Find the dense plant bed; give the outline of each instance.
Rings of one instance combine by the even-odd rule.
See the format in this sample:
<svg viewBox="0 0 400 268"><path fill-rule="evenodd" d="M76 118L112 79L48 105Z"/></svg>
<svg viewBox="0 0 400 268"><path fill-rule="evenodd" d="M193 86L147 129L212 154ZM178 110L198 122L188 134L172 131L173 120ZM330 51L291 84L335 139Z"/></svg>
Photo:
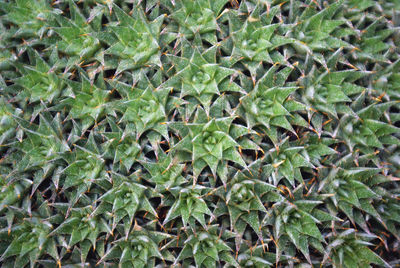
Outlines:
<svg viewBox="0 0 400 268"><path fill-rule="evenodd" d="M190 267L344 267L395 266L400 264L400 187L400 111L400 2L396 0L249 0L245 1L213 0L88 0L82 1L0 0L0 259L1 267L161 267L173 266Z"/></svg>

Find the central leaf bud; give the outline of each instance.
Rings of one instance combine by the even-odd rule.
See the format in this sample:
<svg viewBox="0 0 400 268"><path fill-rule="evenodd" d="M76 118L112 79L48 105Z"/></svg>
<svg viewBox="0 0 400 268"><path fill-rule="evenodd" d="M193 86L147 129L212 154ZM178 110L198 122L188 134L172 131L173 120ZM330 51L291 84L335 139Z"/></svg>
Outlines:
<svg viewBox="0 0 400 268"><path fill-rule="evenodd" d="M136 245L133 245L132 249L134 250L132 251L139 252L143 250L143 246L140 244Z"/></svg>
<svg viewBox="0 0 400 268"><path fill-rule="evenodd" d="M256 106L256 109L252 109L253 114L258 115L258 114L265 115L271 115L272 111L272 106L273 104L271 100L267 100L260 96L254 102Z"/></svg>
<svg viewBox="0 0 400 268"><path fill-rule="evenodd" d="M260 99L258 106L259 108L264 109L268 108L269 107L269 103L268 105L267 103L264 99Z"/></svg>
<svg viewBox="0 0 400 268"><path fill-rule="evenodd" d="M192 76L192 82L196 84L204 84L208 83L211 79L210 75L204 72L204 71L200 71L198 72Z"/></svg>
<svg viewBox="0 0 400 268"><path fill-rule="evenodd" d="M247 201L252 198L253 194L245 185L242 185L239 190L233 193L232 199L235 203L239 203Z"/></svg>
<svg viewBox="0 0 400 268"><path fill-rule="evenodd" d="M204 252L208 252L211 247L212 249L215 245L215 243L209 239L204 240L206 241L202 241L202 248Z"/></svg>
<svg viewBox="0 0 400 268"><path fill-rule="evenodd" d="M208 131L203 134L203 140L202 140L204 144L215 145L217 142L216 138L214 137L212 132L208 132Z"/></svg>
<svg viewBox="0 0 400 268"><path fill-rule="evenodd" d="M202 23L204 19L201 13L197 12L194 12L190 13L191 20L192 19L196 22L198 23L196 24L202 24Z"/></svg>
<svg viewBox="0 0 400 268"><path fill-rule="evenodd" d="M256 50L258 45L257 43L258 42L252 39L248 39L250 40L246 40L242 41L242 47L245 49Z"/></svg>
<svg viewBox="0 0 400 268"><path fill-rule="evenodd" d="M151 107L147 105L144 105L140 107L139 110L139 115L143 115L151 112Z"/></svg>
<svg viewBox="0 0 400 268"><path fill-rule="evenodd" d="M144 116L154 113L157 107L157 103L154 101L139 100L138 115L143 117Z"/></svg>
<svg viewBox="0 0 400 268"><path fill-rule="evenodd" d="M202 136L202 143L204 147L207 151L211 152L218 143L219 142L217 138L214 136L212 132L206 131Z"/></svg>
<svg viewBox="0 0 400 268"><path fill-rule="evenodd" d="M206 144L211 144L209 145L213 144L216 144L216 140L213 136L209 136L205 141Z"/></svg>

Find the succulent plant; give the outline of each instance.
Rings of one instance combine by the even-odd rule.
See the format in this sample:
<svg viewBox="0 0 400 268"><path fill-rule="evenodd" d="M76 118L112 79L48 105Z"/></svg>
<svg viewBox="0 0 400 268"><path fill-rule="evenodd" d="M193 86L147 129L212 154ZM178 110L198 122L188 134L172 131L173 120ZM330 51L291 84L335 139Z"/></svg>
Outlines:
<svg viewBox="0 0 400 268"><path fill-rule="evenodd" d="M150 213L157 217L157 214L153 207L152 207L145 194L146 188L140 185L127 182L122 182L119 186L111 189L104 194L100 198L101 203L94 214L98 214L102 211L110 211L113 219L112 231L123 218L128 217L128 221L129 225L126 228L126 235L128 235L130 226L133 222L136 211L143 210L148 213Z"/></svg>
<svg viewBox="0 0 400 268"><path fill-rule="evenodd" d="M74 247L78 243L81 251L81 260L83 265L91 247L95 252L97 243L97 239L100 233L109 233L113 232L110 230L106 219L101 216L92 216L92 209L89 207L82 207L84 208L72 209L69 219L63 222L55 229L49 234L51 237L58 236L62 235L69 236L69 239L66 239L66 245L67 251Z"/></svg>
<svg viewBox="0 0 400 268"><path fill-rule="evenodd" d="M332 262L334 265L355 266L359 266L366 265L375 264L383 266L390 266L386 262L370 249L366 246L371 243L367 242L374 238L374 235L370 235L363 233L357 234L354 229L349 229L334 236L330 234L328 235L331 240L327 247L327 250L322 261L322 265L326 262L329 254L333 251L332 258Z"/></svg>
<svg viewBox="0 0 400 268"><path fill-rule="evenodd" d="M135 12L132 16L127 14L117 6L115 4L113 8L118 20L118 25L109 25L109 34L101 37L101 40L107 43L110 47L103 54L116 56L118 61L118 67L115 75L117 75L123 71L130 69L136 69L142 66L151 64L161 66L158 40L160 33L160 27L164 19L164 15L160 16L153 21L149 23L146 18L141 8L131 10ZM108 68L113 68L114 66L113 60L106 64Z"/></svg>
<svg viewBox="0 0 400 268"><path fill-rule="evenodd" d="M224 262L228 265L234 266L238 266L236 261L229 253L232 249L219 237L217 233L218 229L217 226L213 225L206 231L201 231L197 233L189 233L185 239L183 248L176 260L176 262L180 261L184 261L188 258L193 258L197 267L201 267L214 266L218 263ZM223 235L228 237L230 235ZM174 243L174 240L170 241Z"/></svg>
<svg viewBox="0 0 400 268"><path fill-rule="evenodd" d="M239 148L249 149L258 149L257 146L249 141L248 148L244 147L247 145L243 143L243 147L241 147L239 143L230 136L230 131L235 131L236 127L232 122L234 118L230 117L225 117L202 122L196 122L189 124L177 124L172 128L182 129L179 134L182 136L182 140L173 147L175 151L181 152L179 156L184 161L193 161L193 166L194 184L196 179L207 165L211 170L214 177L218 174L223 182L225 183L227 179L226 177L225 164L227 161L231 161L245 168L248 168L239 151ZM191 157L187 154L190 153Z"/></svg>
<svg viewBox="0 0 400 268"><path fill-rule="evenodd" d="M0 117L0 143L1 145L6 143L8 139L10 139L15 133L15 128L16 124L14 120L13 119L12 114L13 110L12 110L10 105L7 105L6 101L4 99L0 99L1 104ZM14 110L17 114L21 113L21 110Z"/></svg>
<svg viewBox="0 0 400 268"><path fill-rule="evenodd" d="M214 217L220 217L223 215L229 215L229 220L230 230L234 233L235 239L235 247L236 255L240 250L242 245L248 234L246 228L251 228L251 232L255 233L260 243L264 243L262 218L269 213L268 212L261 199L269 194L270 191L274 191L275 188L270 184L257 180L251 180L238 173L231 182L227 185L226 190L224 187L220 187L217 191L217 195L221 197L214 212ZM223 194L227 192L226 196Z"/></svg>
<svg viewBox="0 0 400 268"><path fill-rule="evenodd" d="M182 176L182 172L183 172L185 168L185 164L178 164L176 158L172 159L166 154L162 150L158 155L158 162L141 162L149 174L148 179L150 182L154 183L157 190L162 193L171 189L179 186L186 182L186 178Z"/></svg>
<svg viewBox="0 0 400 268"><path fill-rule="evenodd" d="M185 228L189 223L193 230L196 222L195 221L199 222L205 229L207 228L204 215L212 216L212 214L208 207L206 203L202 198L202 195L206 189L204 187L196 186L192 188L190 187L185 188L179 187L175 188L171 188L171 192L176 195L176 200L172 206L167 214L163 223L164 225L170 221L180 216Z"/></svg>
<svg viewBox="0 0 400 268"><path fill-rule="evenodd" d="M246 119L247 123L250 128L253 128L257 126L262 129L275 145L278 143L278 139L277 128L280 127L292 132L295 136L297 134L288 119L292 119L293 124L303 126L307 124L301 117L290 114L293 112L302 111L306 110L306 106L290 97L291 93L295 92L298 87L281 87L286 79L281 79L282 83L275 80L275 84L279 86L273 86L270 79L274 79L276 77L288 76L292 70L288 67L275 76L273 74L276 67L272 67L265 76L258 81L253 91L240 99L241 101L240 111ZM284 70L287 73L281 74Z"/></svg>
<svg viewBox="0 0 400 268"><path fill-rule="evenodd" d="M59 26L52 28L53 31L58 34L61 39L56 43L57 49L61 52L71 56L71 62L75 57L79 57L75 60L87 60L94 56L101 48L100 40L91 34L99 29L101 12L97 12L96 15L86 19L83 15L74 1L68 1L69 6L69 10L71 13L71 19L67 19L63 16L55 16Z"/></svg>
<svg viewBox="0 0 400 268"><path fill-rule="evenodd" d="M13 239L1 256L2 261L11 256L16 256L15 265L26 266L29 262L31 266L42 256L46 254L50 255L53 260L60 262L56 247L56 242L53 238L49 236L52 226L51 222L44 221L39 217L32 217L32 218L24 220L22 224L15 230L11 229Z"/></svg>
<svg viewBox="0 0 400 268"><path fill-rule="evenodd" d="M208 115L212 99L216 95L220 95L225 91L237 91L239 87L232 82L228 86L226 83L228 77L236 72L232 69L227 68L217 64L215 56L216 51L213 47L201 53L196 49L190 49L190 47L183 52L190 57L188 58L171 56L171 60L177 71L176 75L166 82L166 84L180 88L180 98L184 98L188 96L194 97L204 108ZM188 41L182 41L182 43L186 43ZM191 105L196 104L191 101Z"/></svg>
<svg viewBox="0 0 400 268"><path fill-rule="evenodd" d="M119 265L122 267L134 266L137 267L152 267L155 263L155 259L164 259L158 248L158 243L163 240L169 237L165 234L146 230L139 226L135 226L134 230L130 233L129 237L120 239L113 242L114 245L110 248L100 260L99 263L114 259L119 259Z"/></svg>
<svg viewBox="0 0 400 268"><path fill-rule="evenodd" d="M0 262L2 267L193 267L394 267L400 264L400 155L400 57L400 4L394 0L290 0L197 0L86 0L44 1L0 0Z"/></svg>
<svg viewBox="0 0 400 268"><path fill-rule="evenodd" d="M20 68L24 75L19 77L15 80L15 84L20 86L26 89L26 96L19 96L22 97L29 98L29 102L35 102L42 101L51 103L54 99L60 96L63 90L66 86L65 82L56 72L56 66L51 66L38 55L40 54L35 54L36 66L25 66Z"/></svg>

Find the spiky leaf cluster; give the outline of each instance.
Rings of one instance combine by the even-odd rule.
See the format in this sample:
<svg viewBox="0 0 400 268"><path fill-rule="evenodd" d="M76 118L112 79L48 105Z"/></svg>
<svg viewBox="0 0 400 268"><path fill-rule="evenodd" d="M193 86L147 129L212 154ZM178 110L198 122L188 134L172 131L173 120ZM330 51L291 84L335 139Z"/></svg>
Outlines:
<svg viewBox="0 0 400 268"><path fill-rule="evenodd" d="M400 124L400 6L397 0L304 0L296 1L266 0L129 0L0 1L0 261L1 267L222 267L389 267L399 265L400 225Z"/></svg>

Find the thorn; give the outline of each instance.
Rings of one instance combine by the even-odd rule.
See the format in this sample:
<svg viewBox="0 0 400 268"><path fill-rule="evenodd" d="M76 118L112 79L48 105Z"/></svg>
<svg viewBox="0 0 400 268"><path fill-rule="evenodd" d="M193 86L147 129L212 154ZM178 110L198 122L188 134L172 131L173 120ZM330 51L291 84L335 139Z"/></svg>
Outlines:
<svg viewBox="0 0 400 268"><path fill-rule="evenodd" d="M137 223L136 219L135 218L135 223L133 229L133 230L138 231L142 230L142 226L141 228Z"/></svg>
<svg viewBox="0 0 400 268"><path fill-rule="evenodd" d="M260 19L255 18L250 16L249 18L248 16L248 21L251 22L256 22L260 20Z"/></svg>
<svg viewBox="0 0 400 268"><path fill-rule="evenodd" d="M324 126L332 121L334 119L330 119L328 120L324 122L323 121L323 126Z"/></svg>
<svg viewBox="0 0 400 268"><path fill-rule="evenodd" d="M274 168L278 168L279 166L285 162L285 160L281 160L280 162L272 164L272 165Z"/></svg>

